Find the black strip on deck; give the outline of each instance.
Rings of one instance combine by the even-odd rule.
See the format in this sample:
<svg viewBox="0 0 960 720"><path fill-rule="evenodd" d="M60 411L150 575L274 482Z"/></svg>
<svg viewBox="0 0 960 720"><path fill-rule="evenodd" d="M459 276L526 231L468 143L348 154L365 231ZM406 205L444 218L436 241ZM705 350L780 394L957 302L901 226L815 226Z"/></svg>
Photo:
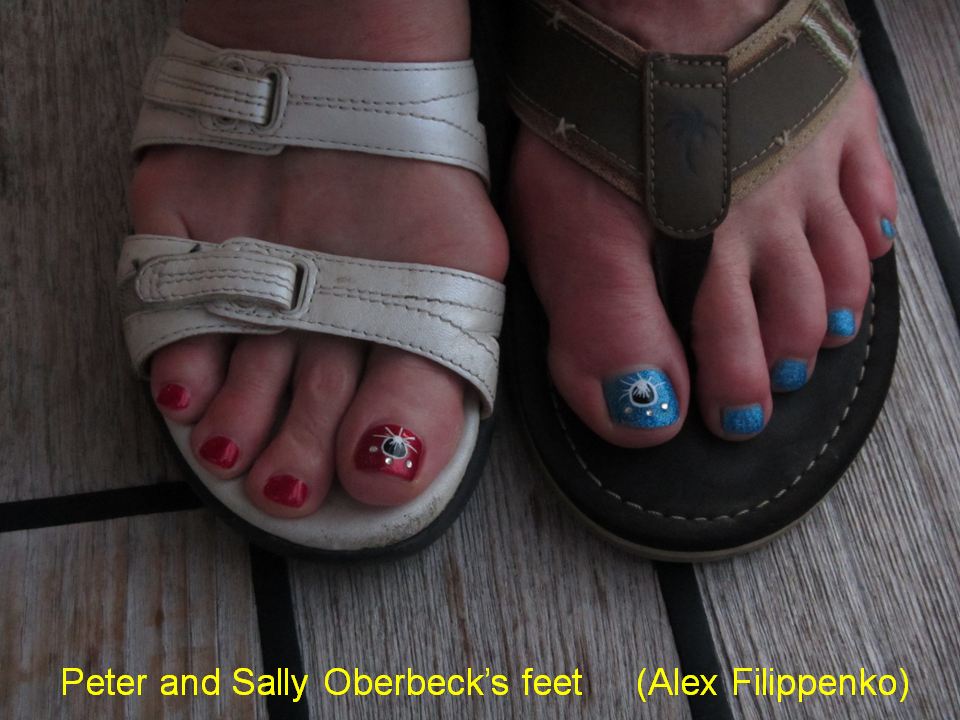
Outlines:
<svg viewBox="0 0 960 720"><path fill-rule="evenodd" d="M933 163L931 152L927 144L891 41L873 0L847 0L848 9L861 32L861 44L863 55L905 173L956 315L960 323L960 234L949 209Z"/></svg>
<svg viewBox="0 0 960 720"><path fill-rule="evenodd" d="M286 559L252 545L250 551L252 580L256 604L264 674L275 674L279 668L299 677L305 675L297 629L287 563ZM268 696L266 703L270 720L309 720L309 709L306 692L297 703L293 701L295 696L283 695Z"/></svg>
<svg viewBox="0 0 960 720"><path fill-rule="evenodd" d="M892 44L873 0L847 0L848 9L861 32L862 52L900 160L902 164L957 318L960 324L960 233L947 205L923 131L919 122ZM682 671L687 674L719 675L718 681L722 681L722 672L693 565L657 563L658 578L674 636ZM727 720L733 717L725 690L718 686L718 695L714 697L693 696L688 699L693 720Z"/></svg>
<svg viewBox="0 0 960 720"><path fill-rule="evenodd" d="M143 486L5 503L0 503L0 533L96 521L101 521L148 514L197 509L203 505L186 483L181 481Z"/></svg>
<svg viewBox="0 0 960 720"><path fill-rule="evenodd" d="M718 658L703 600L693 565L680 563L656 562L655 566L661 591L674 638L682 673L686 675L702 676L708 679L716 675L712 688L716 694L692 695L687 697L693 720L734 720L724 684L724 671Z"/></svg>

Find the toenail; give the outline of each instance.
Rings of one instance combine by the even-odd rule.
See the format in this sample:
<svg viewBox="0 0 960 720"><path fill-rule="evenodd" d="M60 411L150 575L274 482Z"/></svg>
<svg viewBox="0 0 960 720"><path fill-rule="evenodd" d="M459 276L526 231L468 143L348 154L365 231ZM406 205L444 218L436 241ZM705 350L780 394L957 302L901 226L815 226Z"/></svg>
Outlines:
<svg viewBox="0 0 960 720"><path fill-rule="evenodd" d="M206 461L219 467L226 469L232 468L235 464L239 456L239 447L231 440L221 436L216 436L207 440L199 449L199 455Z"/></svg>
<svg viewBox="0 0 960 720"><path fill-rule="evenodd" d="M837 337L852 337L855 332L855 321L853 313L848 310L834 310L829 312L828 317L828 325L827 330L828 334Z"/></svg>
<svg viewBox="0 0 960 720"><path fill-rule="evenodd" d="M268 480L263 489L263 493L266 498L276 503L293 508L300 508L305 502L309 489L306 484L294 476L281 474L273 476Z"/></svg>
<svg viewBox="0 0 960 720"><path fill-rule="evenodd" d="M604 383L603 391L611 420L621 425L637 428L657 428L671 425L679 419L679 407L674 390L665 373L655 368L637 371L613 378Z"/></svg>
<svg viewBox="0 0 960 720"><path fill-rule="evenodd" d="M395 476L411 482L415 477L423 455L423 445L420 439L410 431L398 425L378 425L373 427L362 437L355 454L355 464L358 470L372 470Z"/></svg>
<svg viewBox="0 0 960 720"><path fill-rule="evenodd" d="M896 231L895 227L891 221L886 218L881 218L881 228L884 235L887 239L892 240L896 239Z"/></svg>
<svg viewBox="0 0 960 720"><path fill-rule="evenodd" d="M734 408L725 408L722 412L722 429L730 434L746 435L758 433L764 428L763 408L758 404Z"/></svg>
<svg viewBox="0 0 960 720"><path fill-rule="evenodd" d="M797 390L805 384L807 380L807 363L804 361L787 359L779 361L775 364L770 373L772 388L776 391L785 392Z"/></svg>
<svg viewBox="0 0 960 720"><path fill-rule="evenodd" d="M187 389L177 384L171 383L163 386L160 390L156 397L156 403L165 408L172 410L182 410L189 406L190 398L190 394Z"/></svg>

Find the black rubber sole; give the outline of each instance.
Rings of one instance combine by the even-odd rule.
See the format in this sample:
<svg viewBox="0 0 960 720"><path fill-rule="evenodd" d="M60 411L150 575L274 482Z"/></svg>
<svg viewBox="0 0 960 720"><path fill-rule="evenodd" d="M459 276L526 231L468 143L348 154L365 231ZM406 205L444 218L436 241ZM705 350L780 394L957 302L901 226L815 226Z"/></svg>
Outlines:
<svg viewBox="0 0 960 720"><path fill-rule="evenodd" d="M637 450L619 448L599 438L571 411L551 383L546 363L547 326L543 312L522 269L513 272L507 320L508 354L507 364L526 429L546 472L562 496L586 524L607 540L635 553L658 560L695 561L719 559L756 548L778 536L809 513L838 482L866 440L882 407L893 372L899 336L899 295L894 252L874 262L873 292L857 337L843 348L820 351L814 375L800 391L775 395L774 412L764 432L740 444L721 440L709 432L693 406L679 435L659 447Z"/></svg>

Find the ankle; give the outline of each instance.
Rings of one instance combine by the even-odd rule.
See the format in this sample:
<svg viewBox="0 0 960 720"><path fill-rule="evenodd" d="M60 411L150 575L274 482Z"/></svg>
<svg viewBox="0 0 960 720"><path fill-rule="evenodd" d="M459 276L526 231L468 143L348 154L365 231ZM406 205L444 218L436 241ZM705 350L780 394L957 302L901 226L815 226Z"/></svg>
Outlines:
<svg viewBox="0 0 960 720"><path fill-rule="evenodd" d="M287 53L311 57L345 59L378 62L435 62L461 60L469 57L470 34L468 5L465 0L372 0L343 2L338 0L286 0L282 4L266 0L190 0L181 16L181 29L188 34L220 47Z"/></svg>
<svg viewBox="0 0 960 720"><path fill-rule="evenodd" d="M583 10L637 42L646 49L691 54L720 53L725 52L750 34L771 17L784 5L786 0L573 0Z"/></svg>

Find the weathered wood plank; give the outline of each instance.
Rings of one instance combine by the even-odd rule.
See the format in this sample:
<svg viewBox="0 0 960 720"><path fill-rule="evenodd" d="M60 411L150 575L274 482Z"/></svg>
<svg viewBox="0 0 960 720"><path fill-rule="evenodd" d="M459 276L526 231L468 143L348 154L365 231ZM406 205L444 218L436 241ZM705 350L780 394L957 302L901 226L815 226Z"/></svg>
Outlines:
<svg viewBox="0 0 960 720"><path fill-rule="evenodd" d="M0 663L5 677L0 687L0 714L8 718L265 717L265 704L254 695L244 697L232 692L234 669L247 667L260 676L261 659L246 544L204 510L21 532L0 535L0 601ZM79 667L85 674L146 675L140 695L90 695L79 684L62 693L62 668ZM220 695L162 696L161 675L210 675L220 667Z"/></svg>
<svg viewBox="0 0 960 720"><path fill-rule="evenodd" d="M771 668L780 675L857 675L857 696L822 696L808 697L799 705L796 692L782 702L741 685L734 703L742 718L890 718L951 717L960 712L956 678L960 668L960 640L957 635L960 600L960 338L931 251L899 164L895 164L901 204L898 247L902 298L902 332L898 366L888 400L874 433L836 491L798 528L764 550L730 561L698 568L729 684L734 667ZM897 697L861 696L860 668L869 674L897 676ZM898 703L903 690L902 667L911 682L905 703ZM889 139L885 138L888 156L894 156Z"/></svg>
<svg viewBox="0 0 960 720"><path fill-rule="evenodd" d="M178 476L141 387L129 374L118 326L112 277L117 245L128 226L123 192L131 174L126 145L138 107L139 79L183 3L80 0L66 5L29 0L21 4L0 3L0 304L9 310L0 320L5 346L0 373L0 502L139 484ZM640 706L634 689L639 668L678 665L652 568L592 538L569 517L538 476L507 412L481 490L451 534L424 555L390 567L339 570L297 563L293 576L314 715L496 717L689 717L684 701L664 697ZM742 717L939 717L958 713L955 678L960 669L956 619L960 615L958 403L960 340L901 176L901 275L904 287L904 336L899 370L878 430L838 491L800 529L755 555L698 569L724 662L795 674L906 669L915 685L903 706L885 698L809 698L800 706L739 695L734 704ZM57 696L58 670L69 663L155 675L260 665L247 562L241 543L202 512L1 535L0 666L9 682L0 683L0 707L8 717L165 716L250 716L250 700L222 695L220 705L145 698L138 704ZM960 217L958 91L947 79L960 75L957 4L881 0L880 5L913 92L954 217ZM511 691L503 698L335 698L324 692L321 677L331 666L387 673L451 674L481 667L508 676ZM584 698L523 697L520 675L526 667L556 675L579 669L587 678Z"/></svg>
<svg viewBox="0 0 960 720"><path fill-rule="evenodd" d="M0 319L0 335L4 341L0 375L0 502L149 483L178 476L140 382L133 378L119 330L114 275L119 243L129 228L125 198L132 167L127 145L139 105L138 94L143 71L179 11L180 2L133 3L84 1L65 5L31 0L21 3L0 3L0 304L5 310Z"/></svg>
<svg viewBox="0 0 960 720"><path fill-rule="evenodd" d="M677 667L675 648L651 564L631 557L594 538L568 515L533 465L515 419L507 414L500 426L489 465L476 496L452 530L426 553L393 566L354 569L295 564L293 577L306 665L315 681L310 686L312 708L316 715L357 718L471 717L482 718L690 717L686 699L664 697L643 706L635 688L642 667ZM509 690L503 697L428 697L330 696L321 682L327 670L338 667L371 675L407 673L452 675L486 671L506 676ZM530 666L536 674L569 675L579 667L583 697L555 697L524 696L522 674Z"/></svg>
<svg viewBox="0 0 960 720"><path fill-rule="evenodd" d="M936 170L955 223L960 221L960 133L955 132L960 116L960 88L956 82L960 65L960 3L937 0L875 0L893 45L920 123L926 136Z"/></svg>

